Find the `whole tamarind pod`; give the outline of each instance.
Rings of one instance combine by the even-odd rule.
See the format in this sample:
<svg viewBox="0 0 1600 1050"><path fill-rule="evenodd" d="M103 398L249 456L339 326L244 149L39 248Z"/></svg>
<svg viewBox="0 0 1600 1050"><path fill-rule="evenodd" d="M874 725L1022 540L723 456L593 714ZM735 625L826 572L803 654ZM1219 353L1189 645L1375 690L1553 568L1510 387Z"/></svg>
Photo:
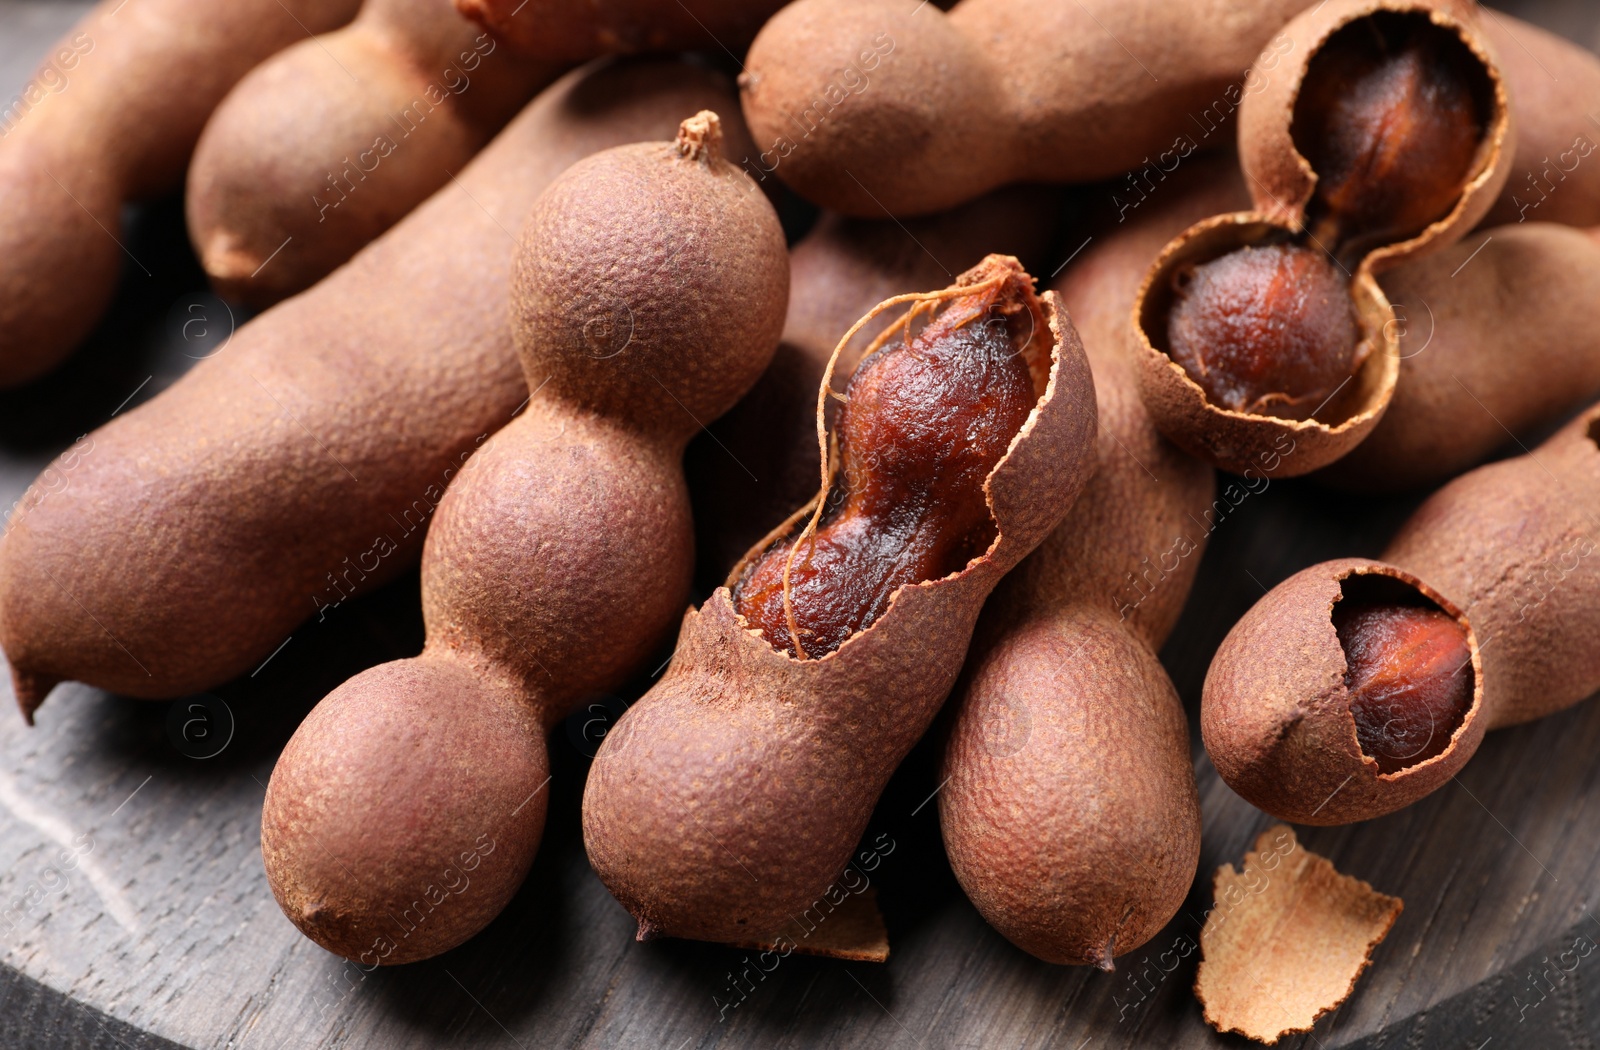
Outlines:
<svg viewBox="0 0 1600 1050"><path fill-rule="evenodd" d="M190 235L206 272L221 295L257 306L269 305L315 284L447 182L559 69L554 65L520 63L445 0L366 0L352 25L297 44L250 72L220 104L199 140L189 174L186 207Z"/></svg>
<svg viewBox="0 0 1600 1050"><path fill-rule="evenodd" d="M1509 175L1515 136L1506 85L1478 23L1476 5L1452 0L1333 0L1306 10L1282 30L1297 46L1240 105L1239 155L1254 202L1254 209L1206 218L1168 243L1153 263L1133 309L1145 401L1159 429L1182 448L1224 470L1296 477L1336 461L1367 438L1390 404L1399 375L1398 327L1378 275L1403 262L1455 244L1487 214Z"/></svg>
<svg viewBox="0 0 1600 1050"><path fill-rule="evenodd" d="M413 564L438 499L475 448L506 423L529 394L512 343L507 291L516 227L539 192L572 163L609 145L670 137L686 113L729 102L724 78L679 61L616 64L573 73L543 93L453 182L329 279L244 326L227 345L158 397L93 432L93 452L78 455L64 490L26 494L0 545L0 638L24 715L30 716L56 682L70 678L135 697L168 698L214 687L261 664L309 617L326 618L347 598L376 586Z"/></svg>
<svg viewBox="0 0 1600 1050"><path fill-rule="evenodd" d="M819 457L815 433L815 394L839 334L881 300L938 284L992 253L1015 255L1027 266L1047 250L1061 210L1059 194L1041 187L1011 187L943 214L899 223L826 214L791 251L791 288L784 337L765 375L740 402L690 445L686 465L695 506L698 570L711 586L722 580L748 549L816 491ZM852 374L863 349L888 321L882 320L864 328L841 355L834 373L845 380Z"/></svg>
<svg viewBox="0 0 1600 1050"><path fill-rule="evenodd" d="M1510 178L1486 221L1494 225L1538 221L1580 226L1600 225L1600 164L1591 159L1600 141L1595 105L1600 96L1600 56L1564 38L1509 15L1484 8L1479 22L1485 36L1493 45L1508 86L1517 121L1517 140Z"/></svg>
<svg viewBox="0 0 1600 1050"><path fill-rule="evenodd" d="M1111 0L1040 0L1023 8L1004 0L963 0L947 14L933 5L899 0L797 0L773 16L752 44L741 81L746 116L759 149L759 163L806 198L834 211L862 217L907 216L941 211L1011 181L1087 182L1157 163L1166 171L1188 154L1231 138L1233 112L1252 87L1240 82L1260 52L1275 66L1297 43L1274 35L1304 4L1299 0L1205 0L1156 10Z"/></svg>
<svg viewBox="0 0 1600 1050"><path fill-rule="evenodd" d="M606 886L639 922L639 937L672 936L740 943L814 907L844 868L890 775L930 723L955 681L981 604L997 581L1057 524L1087 480L1096 424L1092 380L1077 335L1049 292L1037 297L1016 259L992 255L943 292L888 300L873 312L912 302L856 371L830 439L822 407L832 386L827 373L817 402L819 441L829 441L824 492L756 546L704 605L686 615L671 665L660 682L626 712L600 747L585 789L583 825L588 856Z"/></svg>
<svg viewBox="0 0 1600 1050"><path fill-rule="evenodd" d="M1155 430L1139 397L1137 372L1125 341L1127 314L1153 252L1196 219L1249 200L1232 158L1196 160L1173 176L1157 196L1068 267L1055 289L1078 325L1093 370L1099 408L1098 469L1068 516L999 586L985 607L960 685L952 698L953 728L945 746L939 809L946 851L959 882L985 919L1019 947L1048 962L1112 967L1113 956L1139 947L1167 923L1187 895L1198 862L1201 824L1186 718L1176 691L1155 654L1177 621L1206 545L1214 491L1213 470L1176 449Z"/></svg>
<svg viewBox="0 0 1600 1050"><path fill-rule="evenodd" d="M454 0L463 14L480 22L525 57L546 61L579 62L607 54L681 50L742 51L773 11L782 6L783 0L614 0L575 3L568 0Z"/></svg>
<svg viewBox="0 0 1600 1050"><path fill-rule="evenodd" d="M307 936L334 953L365 962L404 963L435 955L468 939L505 906L533 861L544 821L548 764L542 737L577 705L635 673L669 633L689 594L694 542L681 454L702 421L720 415L760 375L780 336L788 288L788 256L778 216L754 182L723 158L720 119L707 110L684 122L676 143L618 146L576 164L539 198L526 224L512 279L514 328L531 399L528 408L472 457L450 486L424 547L422 588L428 641L420 656L370 669L331 693L297 730L273 771L262 816L262 848L270 885L283 911ZM452 901L412 927L397 920L425 887L486 835L494 855Z"/></svg>
<svg viewBox="0 0 1600 1050"><path fill-rule="evenodd" d="M1448 782L1474 753L1486 731L1529 721L1571 706L1600 688L1600 483L1600 406L1592 407L1528 455L1480 467L1442 487L1411 516L1377 562L1351 558L1312 566L1276 586L1233 628L1213 660L1204 690L1201 724L1207 749L1224 780L1251 803L1288 821L1334 825L1377 817L1408 805Z"/></svg>
<svg viewBox="0 0 1600 1050"><path fill-rule="evenodd" d="M255 0L219 5L184 0L102 1L56 44L17 98L0 111L0 184L6 187L6 204L0 216L0 388L21 384L53 368L88 335L110 302L125 266L139 274L142 263L130 257L120 241L123 204L156 197L178 188L195 143L210 112L236 82L258 62L309 33L331 30L353 17L358 0Z"/></svg>
<svg viewBox="0 0 1600 1050"><path fill-rule="evenodd" d="M1395 491L1439 482L1482 461L1513 435L1559 420L1600 395L1600 245L1588 230L1531 221L1481 232L1433 256L1391 269L1380 278L1384 293L1399 311L1399 376L1392 405L1369 437L1350 454L1316 475L1333 486L1362 491Z"/></svg>

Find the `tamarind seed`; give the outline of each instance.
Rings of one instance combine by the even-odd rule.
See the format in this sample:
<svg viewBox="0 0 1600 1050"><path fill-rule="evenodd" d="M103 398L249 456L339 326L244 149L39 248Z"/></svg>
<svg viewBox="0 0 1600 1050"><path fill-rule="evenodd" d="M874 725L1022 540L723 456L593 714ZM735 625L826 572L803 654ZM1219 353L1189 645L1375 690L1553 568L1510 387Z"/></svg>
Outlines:
<svg viewBox="0 0 1600 1050"><path fill-rule="evenodd" d="M822 657L877 619L899 587L955 573L988 548L996 535L982 486L1027 418L1038 396L1022 350L1046 326L1029 278L1019 273L997 287L957 299L906 345L896 340L867 359L853 377L839 422L841 469L816 534L776 543L750 569L734 592L736 610L775 647L797 655L784 602L786 568L795 542L802 544L789 572L790 600L805 656Z"/></svg>
<svg viewBox="0 0 1600 1050"><path fill-rule="evenodd" d="M1174 302L1168 324L1169 354L1205 392L1213 403L1233 411L1265 413L1285 418L1307 418L1314 414L1358 367L1359 331L1345 276L1323 252L1306 246L1280 244L1239 249L1208 262L1179 269L1174 275Z"/></svg>
<svg viewBox="0 0 1600 1050"><path fill-rule="evenodd" d="M1344 257L1354 246L1390 243L1408 238L1448 213L1462 193L1487 124L1485 105L1472 80L1477 61L1459 40L1426 22L1400 27L1393 18L1367 18L1333 38L1312 61L1295 107L1295 140L1319 179L1311 208L1311 232L1323 248Z"/></svg>
<svg viewBox="0 0 1600 1050"><path fill-rule="evenodd" d="M1465 629L1452 617L1434 608L1393 604L1355 603L1345 600L1334 607L1333 622L1346 658L1350 704L1362 752L1377 761L1381 773L1392 774L1442 753L1472 704L1474 689L1470 647Z"/></svg>

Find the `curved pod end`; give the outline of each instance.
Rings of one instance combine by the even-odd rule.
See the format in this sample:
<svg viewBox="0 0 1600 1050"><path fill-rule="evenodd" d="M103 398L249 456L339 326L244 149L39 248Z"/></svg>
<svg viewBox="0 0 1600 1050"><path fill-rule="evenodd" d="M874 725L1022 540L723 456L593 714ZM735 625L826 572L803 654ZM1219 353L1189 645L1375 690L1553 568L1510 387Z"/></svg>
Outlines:
<svg viewBox="0 0 1600 1050"><path fill-rule="evenodd" d="M1398 810L1435 790L1456 773L1477 749L1488 724L1483 715L1483 674L1477 639L1464 613L1426 583L1394 565L1351 558L1311 566L1275 587L1236 624L1215 655L1203 689L1201 732L1212 761L1225 782L1251 804L1285 821L1315 825L1336 825L1374 818ZM1405 753L1374 755L1363 748L1354 711L1350 661L1333 618L1340 601L1397 603L1441 612L1461 627L1470 655L1471 699L1441 751L1433 725L1423 739L1407 738ZM1380 763L1401 766L1393 772L1383 773ZM1433 755L1407 764L1411 755Z"/></svg>

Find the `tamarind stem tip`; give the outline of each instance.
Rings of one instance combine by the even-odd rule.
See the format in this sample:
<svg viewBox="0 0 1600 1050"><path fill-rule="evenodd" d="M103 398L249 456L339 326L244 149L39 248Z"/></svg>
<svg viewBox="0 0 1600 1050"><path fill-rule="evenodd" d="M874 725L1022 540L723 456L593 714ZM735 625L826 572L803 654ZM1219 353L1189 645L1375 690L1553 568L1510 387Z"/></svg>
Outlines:
<svg viewBox="0 0 1600 1050"><path fill-rule="evenodd" d="M1099 970L1106 973L1111 973L1115 971L1113 951L1114 938L1102 947L1100 957L1092 964Z"/></svg>
<svg viewBox="0 0 1600 1050"><path fill-rule="evenodd" d="M22 715L27 725L31 727L35 724L34 713L60 680L34 675L17 668L12 668L13 691Z"/></svg>
<svg viewBox="0 0 1600 1050"><path fill-rule="evenodd" d="M710 110L701 110L693 116L684 120L680 126L676 143L679 155L692 160L703 160L709 163L721 160L723 156L723 135L720 118L716 113Z"/></svg>
<svg viewBox="0 0 1600 1050"><path fill-rule="evenodd" d="M637 942L647 942L659 938L662 934L661 928L647 919L640 919L636 936Z"/></svg>

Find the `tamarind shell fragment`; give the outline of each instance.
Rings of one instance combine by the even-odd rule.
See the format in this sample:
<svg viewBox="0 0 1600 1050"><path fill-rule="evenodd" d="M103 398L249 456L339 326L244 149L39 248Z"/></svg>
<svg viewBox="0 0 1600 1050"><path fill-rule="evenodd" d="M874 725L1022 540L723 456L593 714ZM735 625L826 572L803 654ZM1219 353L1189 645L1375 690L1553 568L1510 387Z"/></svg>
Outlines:
<svg viewBox="0 0 1600 1050"><path fill-rule="evenodd" d="M514 241L506 232L559 173L585 155L618 143L669 137L687 112L728 104L726 80L689 64L661 60L610 64L573 73L539 96L454 182L324 282L243 327L229 343L155 400L123 414L93 434L93 451L77 460L63 491L26 494L0 545L0 642L13 669L20 707L29 717L55 683L69 678L139 698L168 698L208 689L259 666L309 616L337 615L337 605L394 577L413 563L441 492L475 449L509 420L530 393L513 348L508 287ZM731 141L743 133L736 121L723 127Z"/></svg>
<svg viewBox="0 0 1600 1050"><path fill-rule="evenodd" d="M1452 0L1331 0L1299 15L1282 31L1297 47L1241 104L1239 154L1254 203L1253 210L1206 219L1177 237L1157 258L1134 306L1133 325L1145 399L1160 430L1181 447L1227 471L1284 477L1303 475L1342 458L1365 440L1388 409L1399 375L1398 327L1378 275L1396 264L1450 246L1481 220L1508 178L1515 135L1507 88L1492 51L1478 30L1472 5ZM1375 17L1409 20L1470 59L1470 87L1485 115L1481 138L1453 204L1445 214L1386 243L1369 244L1360 230L1347 243L1362 249L1345 263L1360 336L1352 377L1306 418L1286 418L1218 406L1169 354L1167 320L1172 308L1174 276L1179 270L1246 246L1309 239L1311 245L1339 257L1340 245L1321 243L1307 228L1319 178L1296 138L1302 131L1295 111L1313 61L1324 46L1343 46L1341 33L1356 31L1358 20Z"/></svg>
<svg viewBox="0 0 1600 1050"><path fill-rule="evenodd" d="M939 808L946 851L962 887L986 920L1019 947L1048 962L1112 967L1113 955L1138 948L1167 923L1187 895L1199 859L1200 817L1184 709L1156 654L1181 613L1208 538L1205 522L1215 489L1212 469L1175 448L1155 430L1140 399L1134 362L1123 338L1127 313L1152 251L1195 218L1234 206L1246 196L1235 162L1221 157L1197 161L1173 177L1129 222L1090 248L1065 271L1055 290L1076 321L1094 372L1100 425L1097 471L1065 520L1001 584L986 605L961 682L952 700L955 724L945 749Z"/></svg>
<svg viewBox="0 0 1600 1050"><path fill-rule="evenodd" d="M584 839L591 862L607 887L639 922L639 937L674 936L734 943L749 942L751 930L772 930L816 904L843 870L891 773L926 729L956 680L981 605L997 581L1059 522L1090 474L1096 415L1089 367L1076 333L1051 293L1040 297L1053 341L1046 383L1032 412L983 486L997 535L987 551L950 576L901 587L880 617L822 658L800 660L780 650L738 616L727 585L685 616L674 658L662 681L628 711L601 746L585 789ZM774 536L750 552L748 562L782 538Z"/></svg>
<svg viewBox="0 0 1600 1050"><path fill-rule="evenodd" d="M1486 731L1539 718L1570 706L1600 688L1600 569L1595 550L1600 531L1600 408L1591 408L1530 454L1479 468L1441 488L1412 515L1384 552L1384 562L1345 559L1310 567L1274 588L1230 631L1208 672L1200 721L1207 748L1222 778L1253 805L1297 823L1338 824L1377 817L1403 807L1442 785L1470 759ZM1360 751L1345 685L1346 661L1329 615L1350 585L1348 581L1385 576L1458 620L1469 634L1475 697L1442 753L1392 774L1380 774L1376 760Z"/></svg>

